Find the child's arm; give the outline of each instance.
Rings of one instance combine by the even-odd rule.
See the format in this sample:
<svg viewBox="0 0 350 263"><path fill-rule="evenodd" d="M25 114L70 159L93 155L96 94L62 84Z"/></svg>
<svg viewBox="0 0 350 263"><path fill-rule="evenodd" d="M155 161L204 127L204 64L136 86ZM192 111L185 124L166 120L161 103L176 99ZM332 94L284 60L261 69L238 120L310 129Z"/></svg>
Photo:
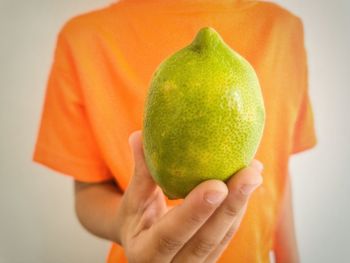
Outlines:
<svg viewBox="0 0 350 263"><path fill-rule="evenodd" d="M299 263L299 256L296 238L295 232L293 211L292 202L291 187L291 183L288 175L287 185L284 197L282 201L282 207L277 228L275 235L275 243L274 250L277 263Z"/></svg>
<svg viewBox="0 0 350 263"><path fill-rule="evenodd" d="M81 224L89 231L93 234L104 239L107 239L119 243L116 222L112 219L116 218L117 210L116 208L119 206L122 195L121 191L114 182L94 183L84 183L75 181L75 208L77 216Z"/></svg>
<svg viewBox="0 0 350 263"><path fill-rule="evenodd" d="M204 182L195 188L186 198L182 204L170 209L166 206L164 196L159 187L156 186L149 173L144 160L140 132L130 137L135 161L135 172L127 189L123 195L113 183L90 184L76 183L76 212L81 223L91 232L103 238L111 240L122 245L128 258L129 262L153 262L157 263L176 262L215 262L224 250L238 228L245 211L250 195L262 182L261 172L262 167L259 162L253 161L251 165L237 173L227 184L216 180L211 180Z"/></svg>

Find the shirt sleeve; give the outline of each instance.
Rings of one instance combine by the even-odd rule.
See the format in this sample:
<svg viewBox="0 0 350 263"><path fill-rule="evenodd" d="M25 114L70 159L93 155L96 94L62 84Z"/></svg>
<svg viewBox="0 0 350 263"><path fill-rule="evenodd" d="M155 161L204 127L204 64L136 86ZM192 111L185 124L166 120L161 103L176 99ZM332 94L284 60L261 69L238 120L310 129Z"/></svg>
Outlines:
<svg viewBox="0 0 350 263"><path fill-rule="evenodd" d="M304 32L302 23L299 19L298 27L298 31L300 47L297 56L299 57L298 61L300 70L301 82L300 80L301 96L300 105L297 111L297 117L294 125L292 147L292 154L307 150L315 146L317 142L314 124L313 112L310 100L308 89L308 74L307 57L305 48L304 43Z"/></svg>
<svg viewBox="0 0 350 263"><path fill-rule="evenodd" d="M315 146L317 142L314 125L313 113L308 93L304 94L304 96L300 108L298 117L294 127L293 140L292 153L294 154L311 148Z"/></svg>
<svg viewBox="0 0 350 263"><path fill-rule="evenodd" d="M49 77L41 119L40 126L34 151L33 160L59 172L70 176L79 181L92 182L104 181L113 177L103 159L97 143L94 136L84 105L83 95L78 81L79 77L74 62L74 54L71 54L69 42L62 31L61 31L58 37L53 63Z"/></svg>

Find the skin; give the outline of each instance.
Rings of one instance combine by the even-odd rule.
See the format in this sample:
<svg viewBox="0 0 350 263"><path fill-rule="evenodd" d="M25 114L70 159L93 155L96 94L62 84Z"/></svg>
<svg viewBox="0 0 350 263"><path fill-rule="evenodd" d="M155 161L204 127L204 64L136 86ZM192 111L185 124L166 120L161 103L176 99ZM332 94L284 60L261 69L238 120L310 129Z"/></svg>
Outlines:
<svg viewBox="0 0 350 263"><path fill-rule="evenodd" d="M88 231L97 236L118 243L124 247L130 262L145 262L152 257L152 262L187 262L182 258L192 262L215 262L234 235L243 217L249 196L240 191L240 186L247 184L257 188L262 182L261 174L263 164L254 160L250 166L240 172L225 185L221 182L213 180L205 182L195 188L180 206L173 208L167 207L161 190L154 183L146 166L144 159L140 132L136 132L130 136L130 144L133 151L135 162L135 173L129 186L124 194L113 181L98 183L84 183L75 181L75 206L77 216L81 223ZM274 251L277 263L299 263L299 259L294 227L290 180L282 202L282 209L276 230ZM209 203L204 200L205 193L214 191L222 194L223 201L217 199L217 204L213 201ZM139 255L143 255L140 260Z"/></svg>
<svg viewBox="0 0 350 263"><path fill-rule="evenodd" d="M262 164L254 159L249 167L241 171L225 185L221 181L212 180L204 182L195 188L186 198L183 204L173 208L167 207L162 192L152 179L146 166L144 159L140 131L130 136L130 144L133 151L135 162L135 172L130 184L124 194L113 181L98 183L86 183L75 181L75 204L77 216L83 226L90 232L95 235L122 245L130 262L216 262L236 232L244 215L250 194L246 194L240 189L244 185L252 185L252 191L261 184L262 178L260 174L262 170ZM290 180L288 184L282 203L282 208L275 234L275 243L274 250L277 263L300 263L294 227ZM212 195L212 202L206 201L206 193L216 193L216 198ZM232 0L233 4L241 5L246 0Z"/></svg>
<svg viewBox="0 0 350 263"><path fill-rule="evenodd" d="M174 207L167 207L163 193L154 182L145 163L140 130L132 134L129 139L135 162L134 175L124 195L113 182L93 183L87 183L75 182L75 195L76 213L82 225L93 234L120 244L124 249L129 262L159 262L163 263L170 262L216 262L237 230L243 217L251 194L262 182L261 172L263 168L262 164L255 160L246 168L241 170L231 179L226 184L217 180L209 180L202 183L189 193L182 204Z"/></svg>

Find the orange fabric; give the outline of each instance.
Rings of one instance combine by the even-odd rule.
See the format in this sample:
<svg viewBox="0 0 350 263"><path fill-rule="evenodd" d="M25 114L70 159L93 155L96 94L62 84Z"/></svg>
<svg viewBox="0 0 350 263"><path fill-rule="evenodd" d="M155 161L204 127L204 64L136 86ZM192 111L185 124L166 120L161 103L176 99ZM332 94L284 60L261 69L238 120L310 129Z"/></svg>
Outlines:
<svg viewBox="0 0 350 263"><path fill-rule="evenodd" d="M34 154L34 160L81 181L96 182L114 178L123 190L127 187L133 168L132 156L128 144L128 137L131 132L142 128L142 116L145 97L152 74L160 62L172 53L190 43L198 30L206 25L215 28L229 45L245 57L255 68L260 81L266 106L266 125L262 141L256 157L265 164L263 186L253 194L245 217L237 234L230 244L219 262L269 262L268 254L273 245L273 233L279 205L283 191L288 170L288 161L291 154L310 148L316 144L312 115L307 88L307 67L303 36L303 27L299 18L275 4L263 2L249 2L240 6L234 5L228 0L205 0L201 1L189 0L172 1L162 0L125 0L99 10L73 18L64 26L59 35L53 65L48 84L41 125ZM113 243L107 262L126 262L123 250Z"/></svg>

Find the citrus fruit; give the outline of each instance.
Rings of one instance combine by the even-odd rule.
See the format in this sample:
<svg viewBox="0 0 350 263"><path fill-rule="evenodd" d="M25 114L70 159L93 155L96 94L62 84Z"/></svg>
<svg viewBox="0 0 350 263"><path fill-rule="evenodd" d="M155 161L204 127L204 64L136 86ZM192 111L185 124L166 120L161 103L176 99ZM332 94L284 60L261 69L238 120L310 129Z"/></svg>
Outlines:
<svg viewBox="0 0 350 263"><path fill-rule="evenodd" d="M265 112L263 99L257 76L252 66L240 55L229 47L213 28L205 27L198 32L192 43L180 50L163 61L153 74L145 105L143 125L143 136L145 159L148 167L155 181L170 199L183 198L197 185L205 180L212 179L226 180L250 163L256 152L262 136L265 118Z"/></svg>

